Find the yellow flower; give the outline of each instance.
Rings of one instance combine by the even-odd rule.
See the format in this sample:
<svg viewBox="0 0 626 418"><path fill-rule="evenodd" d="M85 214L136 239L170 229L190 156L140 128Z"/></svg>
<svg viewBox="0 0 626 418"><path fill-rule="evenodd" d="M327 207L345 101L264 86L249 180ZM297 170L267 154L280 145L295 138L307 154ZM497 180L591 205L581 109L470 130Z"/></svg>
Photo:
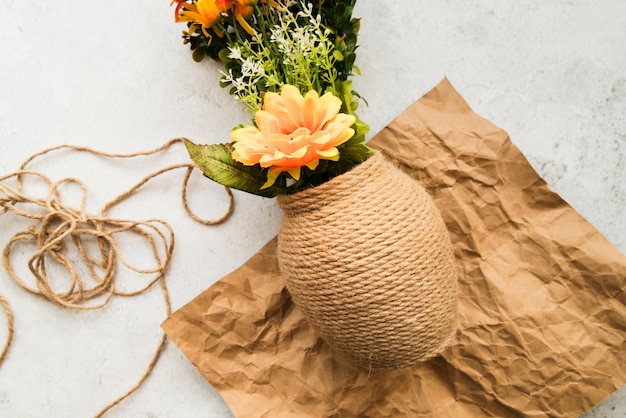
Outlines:
<svg viewBox="0 0 626 418"><path fill-rule="evenodd" d="M262 188L270 187L281 173L288 172L294 180L299 180L302 166L314 170L318 165L320 159L337 161L339 157L337 146L349 140L356 133L351 127L356 121L355 116L339 113L342 101L329 92L320 97L316 91L310 91L303 97L295 86L285 84L280 94L269 92L265 94L263 108L255 113L255 126L246 126L232 131L231 138L234 142L233 159L249 166L257 164L268 169L266 182Z"/></svg>
<svg viewBox="0 0 626 418"><path fill-rule="evenodd" d="M173 0L171 4L176 3L175 18L176 22L192 22L188 33L192 34L196 27L200 26L205 36L210 40L211 36L208 31L211 27L218 35L221 35L221 31L213 26L221 19L223 13L227 12L232 6L233 0L192 0L192 3L188 3L181 0Z"/></svg>

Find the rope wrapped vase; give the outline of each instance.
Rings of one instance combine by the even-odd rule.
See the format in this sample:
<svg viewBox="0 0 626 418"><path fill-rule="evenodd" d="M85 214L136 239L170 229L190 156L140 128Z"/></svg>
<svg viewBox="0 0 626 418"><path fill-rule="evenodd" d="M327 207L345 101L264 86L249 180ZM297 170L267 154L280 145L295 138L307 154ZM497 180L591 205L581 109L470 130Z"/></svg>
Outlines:
<svg viewBox="0 0 626 418"><path fill-rule="evenodd" d="M333 348L363 367L393 369L409 366L437 355L449 345L456 331L457 317L457 279L452 249L447 230L439 212L429 195L420 184L389 162L379 151L365 162L324 184L289 195L278 196L278 202L284 213L278 236L278 258L280 269L293 300L318 335Z"/></svg>

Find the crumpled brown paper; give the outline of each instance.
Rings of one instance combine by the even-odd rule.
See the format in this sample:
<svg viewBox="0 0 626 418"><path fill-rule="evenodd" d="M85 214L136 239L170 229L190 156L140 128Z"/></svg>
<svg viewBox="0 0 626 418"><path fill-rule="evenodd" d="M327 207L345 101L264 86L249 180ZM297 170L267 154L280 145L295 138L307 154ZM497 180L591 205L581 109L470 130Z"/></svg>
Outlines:
<svg viewBox="0 0 626 418"><path fill-rule="evenodd" d="M474 113L445 79L438 86L406 110L368 144L386 153L430 191L448 226L455 252L460 279L459 331L452 347L434 360L396 371L365 371L332 354L324 342L315 337L286 292L276 264L275 241L269 243L239 269L225 277L174 314L162 325L165 331L204 376L219 391L237 417L397 417L406 416L457 417L577 417L626 382L626 258L554 192L550 190L503 131Z"/></svg>

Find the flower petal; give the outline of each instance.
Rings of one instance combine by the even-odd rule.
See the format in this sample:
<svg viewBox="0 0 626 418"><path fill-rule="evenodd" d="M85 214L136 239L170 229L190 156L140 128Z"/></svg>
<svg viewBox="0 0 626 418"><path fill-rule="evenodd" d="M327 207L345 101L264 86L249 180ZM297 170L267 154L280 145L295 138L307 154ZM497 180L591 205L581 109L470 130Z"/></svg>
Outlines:
<svg viewBox="0 0 626 418"><path fill-rule="evenodd" d="M276 93L269 92L264 95L263 109L275 116L281 125L282 131L284 133L290 133L298 127L299 125L292 115L285 106L285 102L282 96Z"/></svg>
<svg viewBox="0 0 626 418"><path fill-rule="evenodd" d="M322 96L319 100L319 107L324 110L322 115L320 115L321 119L320 123L323 125L330 120L337 116L341 108L342 103L340 99L329 92Z"/></svg>
<svg viewBox="0 0 626 418"><path fill-rule="evenodd" d="M236 142L247 139L259 133L259 130L255 127L248 125L232 130L230 134L231 139Z"/></svg>
<svg viewBox="0 0 626 418"><path fill-rule="evenodd" d="M320 157L321 158L336 161L339 159L339 152L337 148L333 147L327 150L318 150L317 153Z"/></svg>
<svg viewBox="0 0 626 418"><path fill-rule="evenodd" d="M309 91L305 96L303 101L302 116L302 125L308 127L311 132L314 132L320 129L320 126L323 121L321 117L322 112L320 112L320 101L318 96L315 91Z"/></svg>
<svg viewBox="0 0 626 418"><path fill-rule="evenodd" d="M291 176L294 180L298 181L300 179L300 175L301 171L300 167L295 167L287 169L287 171Z"/></svg>
<svg viewBox="0 0 626 418"><path fill-rule="evenodd" d="M255 114L255 126L246 126L235 130L230 134L234 142L233 158L245 164L258 164L264 168L268 168L266 187L270 187L282 173L286 172L297 181L301 175L301 168L305 166L312 170L317 169L320 159L336 161L341 157L337 147L351 138L355 132L351 127L356 121L355 116L339 113L342 104L340 99L328 92L320 97L314 89L303 96L297 87L290 85L284 85L280 94L269 92L265 94L263 108Z"/></svg>
<svg viewBox="0 0 626 418"><path fill-rule="evenodd" d="M319 164L319 159L315 159L309 162L310 163L305 164L305 166L312 170L315 170Z"/></svg>
<svg viewBox="0 0 626 418"><path fill-rule="evenodd" d="M306 155L308 148L308 146L305 146L291 153L291 158L298 159L303 157Z"/></svg>
<svg viewBox="0 0 626 418"><path fill-rule="evenodd" d="M304 123L303 111L304 105L304 97L300 93L297 87L290 85L285 85L282 89L281 94L284 104L285 109L290 115L296 126L294 127L306 126ZM317 97L317 93L313 91L312 93Z"/></svg>
<svg viewBox="0 0 626 418"><path fill-rule="evenodd" d="M267 180L260 189L262 190L272 186L275 182L277 178L283 171L281 168L277 167L272 167L268 169L267 176L266 175Z"/></svg>
<svg viewBox="0 0 626 418"><path fill-rule="evenodd" d="M265 135L269 135L275 133L282 133L281 123L277 117L273 114L264 110L260 110L255 113L255 123L261 132Z"/></svg>

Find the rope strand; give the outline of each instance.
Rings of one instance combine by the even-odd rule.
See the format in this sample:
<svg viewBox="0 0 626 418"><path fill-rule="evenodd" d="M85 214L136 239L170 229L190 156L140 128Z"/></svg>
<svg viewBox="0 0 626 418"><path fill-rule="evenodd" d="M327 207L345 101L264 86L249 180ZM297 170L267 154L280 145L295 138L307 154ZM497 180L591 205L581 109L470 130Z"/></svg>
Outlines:
<svg viewBox="0 0 626 418"><path fill-rule="evenodd" d="M0 303L2 306L4 311L7 318L7 326L8 334L2 351L0 354L0 363L4 359L7 353L12 341L14 331L13 330L13 317L12 312L8 303L6 299L0 294Z"/></svg>
<svg viewBox="0 0 626 418"><path fill-rule="evenodd" d="M190 218L204 225L215 225L226 221L232 214L234 207L234 198L230 189L226 188L229 204L224 214L216 219L201 219L190 209L187 199L187 189L190 176L195 166L191 163L174 164L151 173L124 192L105 204L98 215L89 215L86 210L87 188L83 182L74 178L64 178L55 182L40 172L26 169L27 165L43 155L62 149L88 153L105 158L131 158L156 154L182 142L184 138L175 138L152 150L128 154L107 153L82 146L68 145L55 146L36 153L25 160L16 172L0 177L0 216L7 213L38 222L26 230L18 232L7 242L2 254L2 263L8 274L20 287L57 305L77 310L90 310L102 308L115 296L135 296L141 294L158 282L161 287L168 318L171 314L171 305L165 275L171 260L174 246L174 231L168 223L159 219L140 221L113 218L106 215L110 210L134 194L140 188L152 179L172 170L186 169L182 185L181 201L184 209ZM140 236L151 251L154 264L152 268L138 268L125 259L115 237L126 232ZM14 245L30 243L37 247L28 261L28 267L35 281L35 286L29 286L16 273L11 262L11 251ZM133 272L143 275L154 275L145 286L133 291L118 291L115 283L118 265L122 265ZM95 417L100 417L137 390L151 374L166 343L166 336L164 332L146 370L137 383L121 396L102 409ZM62 291L54 290L48 279L47 265L53 263L63 269L70 279L68 286ZM0 366L5 360L14 336L13 313L6 299L0 295L0 302L7 318L8 335L0 357ZM23 192L23 183L32 176L48 186L46 199L29 196ZM63 203L60 187L68 185L78 186L82 193L79 209ZM80 261L88 274L89 282L85 281L68 255L72 247L80 256ZM14 179L17 187L10 187L5 181Z"/></svg>

